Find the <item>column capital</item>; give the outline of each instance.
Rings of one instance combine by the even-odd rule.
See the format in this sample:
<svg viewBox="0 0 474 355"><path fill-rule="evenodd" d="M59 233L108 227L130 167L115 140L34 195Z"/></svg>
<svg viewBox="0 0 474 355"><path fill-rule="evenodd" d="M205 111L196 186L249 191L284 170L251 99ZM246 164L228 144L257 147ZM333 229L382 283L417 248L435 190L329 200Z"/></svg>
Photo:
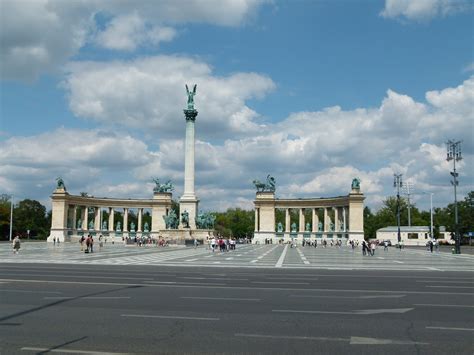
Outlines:
<svg viewBox="0 0 474 355"><path fill-rule="evenodd" d="M190 121L194 122L198 114L198 111L194 109L184 109L183 112L184 112L186 121Z"/></svg>

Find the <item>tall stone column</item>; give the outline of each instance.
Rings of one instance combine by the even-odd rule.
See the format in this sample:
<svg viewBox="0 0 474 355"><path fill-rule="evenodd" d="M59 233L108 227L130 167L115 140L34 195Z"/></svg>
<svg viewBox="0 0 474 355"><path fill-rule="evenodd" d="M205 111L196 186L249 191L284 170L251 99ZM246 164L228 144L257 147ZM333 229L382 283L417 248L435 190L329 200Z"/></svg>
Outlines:
<svg viewBox="0 0 474 355"><path fill-rule="evenodd" d="M255 232L258 232L259 230L259 212L258 208L255 208Z"/></svg>
<svg viewBox="0 0 474 355"><path fill-rule="evenodd" d="M343 231L346 232L347 232L347 228L346 215L346 207L344 207L342 208L343 218Z"/></svg>
<svg viewBox="0 0 474 355"><path fill-rule="evenodd" d="M113 232L114 230L114 209L113 207L109 207L109 215L108 228L109 232Z"/></svg>
<svg viewBox="0 0 474 355"><path fill-rule="evenodd" d="M285 231L286 233L290 233L291 229L291 223L290 210L291 209L287 208L285 210Z"/></svg>
<svg viewBox="0 0 474 355"><path fill-rule="evenodd" d="M338 207L334 207L334 231L336 234L339 230L340 232L339 223L339 218Z"/></svg>
<svg viewBox="0 0 474 355"><path fill-rule="evenodd" d="M101 229L101 224L100 226L101 220L101 208L99 207L95 207L94 214L94 228L97 232L98 231Z"/></svg>
<svg viewBox="0 0 474 355"><path fill-rule="evenodd" d="M195 178L195 120L199 112L192 107L184 110L186 122L185 153L185 165L184 188L184 192L180 200L180 228L185 228L181 220L181 216L184 211L187 211L189 218L189 227L192 229L196 229L196 221L195 223L198 207L198 200L195 194L194 186Z"/></svg>
<svg viewBox="0 0 474 355"><path fill-rule="evenodd" d="M124 208L123 226L122 230L124 231L122 232L128 232L128 210L129 210L128 208Z"/></svg>
<svg viewBox="0 0 474 355"><path fill-rule="evenodd" d="M72 229L77 229L77 205L74 205L73 208L73 215L72 222L73 226L72 224Z"/></svg>
<svg viewBox="0 0 474 355"><path fill-rule="evenodd" d="M84 230L88 230L88 206L83 206L83 211L82 209L83 216L82 229Z"/></svg>
<svg viewBox="0 0 474 355"><path fill-rule="evenodd" d="M301 208L299 210L299 232L302 233L305 231L305 221L304 210L305 209Z"/></svg>
<svg viewBox="0 0 474 355"><path fill-rule="evenodd" d="M142 232L142 216L143 210L142 208L138 208L138 221L137 232Z"/></svg>
<svg viewBox="0 0 474 355"><path fill-rule="evenodd" d="M324 209L324 221L323 228L324 232L328 232L329 231L330 219L328 212L328 208L326 206Z"/></svg>
<svg viewBox="0 0 474 355"><path fill-rule="evenodd" d="M317 215L317 210L318 209L314 208L312 210L312 232L314 233L318 232L319 218L318 213Z"/></svg>

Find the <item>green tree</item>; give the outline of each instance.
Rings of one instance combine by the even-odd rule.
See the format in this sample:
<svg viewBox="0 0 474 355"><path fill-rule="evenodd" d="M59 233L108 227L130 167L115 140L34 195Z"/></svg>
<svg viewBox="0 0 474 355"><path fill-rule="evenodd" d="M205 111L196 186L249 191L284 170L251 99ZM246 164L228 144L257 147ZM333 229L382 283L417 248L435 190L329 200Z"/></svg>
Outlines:
<svg viewBox="0 0 474 355"><path fill-rule="evenodd" d="M41 203L35 200L26 199L19 202L17 206L14 210L14 225L16 233L20 233L23 237L27 235L27 230L30 230L30 235L37 236L41 239L45 239L49 234L49 228L46 209Z"/></svg>
<svg viewBox="0 0 474 355"><path fill-rule="evenodd" d="M243 238L247 236L252 236L254 229L254 211L248 211L237 208L235 209L228 209L226 212L216 213L216 217L215 228L217 232L224 236L228 237Z"/></svg>
<svg viewBox="0 0 474 355"><path fill-rule="evenodd" d="M0 239L4 239L2 238L9 239L10 217L11 206L10 203L11 199L10 195L2 194L4 195L0 195Z"/></svg>

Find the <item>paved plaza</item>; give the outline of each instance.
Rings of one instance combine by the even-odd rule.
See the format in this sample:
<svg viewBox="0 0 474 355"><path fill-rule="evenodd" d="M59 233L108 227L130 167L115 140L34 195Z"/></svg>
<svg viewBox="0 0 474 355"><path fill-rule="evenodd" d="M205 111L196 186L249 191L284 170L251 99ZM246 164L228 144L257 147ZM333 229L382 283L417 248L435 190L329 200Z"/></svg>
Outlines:
<svg viewBox="0 0 474 355"><path fill-rule="evenodd" d="M13 254L10 244L0 244L0 258L2 263L36 263L69 264L118 265L154 265L204 267L209 266L232 267L269 268L326 269L333 270L345 269L350 270L389 270L474 271L474 255L463 254L455 255L444 252L430 252L423 248L406 248L402 250L391 247L385 252L383 246L377 249L374 256L363 256L359 247L353 250L350 246L306 247L299 246L293 249L288 245L270 245L238 244L235 250L226 252L212 251L206 246L201 246L197 248L172 246L168 247L144 246L140 247L134 245L126 246L121 243L106 244L100 249L96 243L94 253L86 254L80 251L79 243L64 243L54 246L50 243L32 242L23 244L19 254Z"/></svg>

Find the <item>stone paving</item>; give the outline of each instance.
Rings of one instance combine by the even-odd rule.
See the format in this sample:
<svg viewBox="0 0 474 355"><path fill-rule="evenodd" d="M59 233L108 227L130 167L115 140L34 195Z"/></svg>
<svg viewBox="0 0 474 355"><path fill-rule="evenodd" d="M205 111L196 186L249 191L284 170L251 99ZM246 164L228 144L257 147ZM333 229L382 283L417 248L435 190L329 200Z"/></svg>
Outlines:
<svg viewBox="0 0 474 355"><path fill-rule="evenodd" d="M93 253L86 254L80 251L80 245L73 243L64 243L54 246L50 243L40 242L24 242L19 253L14 254L9 243L0 244L0 263L32 263L65 264L122 265L162 265L208 267L216 266L224 267L271 268L302 268L306 269L359 270L369 269L382 270L393 270L474 271L474 256L466 254L457 255L441 252L430 252L421 248L407 248L400 250L391 247L386 251L382 248L377 249L374 256L363 256L360 248L354 249L347 246L339 247L333 246L313 248L309 246L292 248L288 245L264 245L238 244L235 250L226 252L212 251L205 246L201 246L197 248L187 247L126 246L121 244L106 244L100 249L97 244Z"/></svg>

